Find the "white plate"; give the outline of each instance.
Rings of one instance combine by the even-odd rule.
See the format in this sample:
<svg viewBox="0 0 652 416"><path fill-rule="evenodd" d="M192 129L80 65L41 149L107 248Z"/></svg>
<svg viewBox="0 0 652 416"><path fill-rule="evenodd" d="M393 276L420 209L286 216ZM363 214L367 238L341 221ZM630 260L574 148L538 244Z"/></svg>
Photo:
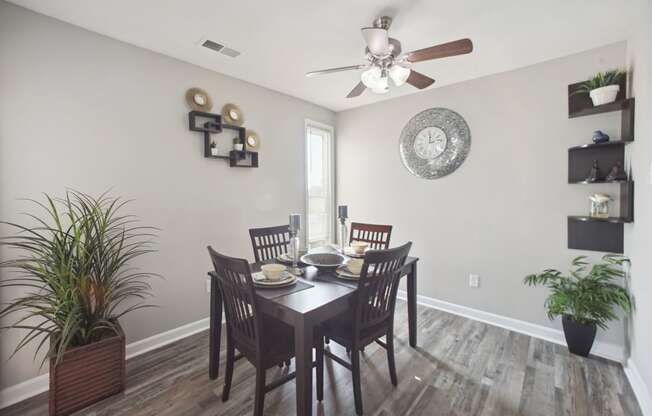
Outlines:
<svg viewBox="0 0 652 416"><path fill-rule="evenodd" d="M252 277L256 286L261 287L266 287L271 288L288 286L294 284L297 280L296 276L293 275L286 271L283 272L280 280L276 281L268 280L262 272L257 272L252 274Z"/></svg>
<svg viewBox="0 0 652 416"><path fill-rule="evenodd" d="M339 277L343 279L351 280L355 280L355 281L359 280L360 276L359 274L355 274L350 271L346 266L341 266L336 269L336 273L337 277Z"/></svg>

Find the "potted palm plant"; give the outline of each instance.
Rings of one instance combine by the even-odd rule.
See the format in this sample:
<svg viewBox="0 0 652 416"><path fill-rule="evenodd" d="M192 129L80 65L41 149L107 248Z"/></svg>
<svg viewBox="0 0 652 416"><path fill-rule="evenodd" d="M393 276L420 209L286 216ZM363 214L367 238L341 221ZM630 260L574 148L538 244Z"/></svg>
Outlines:
<svg viewBox="0 0 652 416"><path fill-rule="evenodd" d="M612 70L604 73L600 72L596 74L593 78L580 84L580 85L574 93L582 93L589 94L594 106L597 106L610 103L615 101L620 88L619 84L625 75L625 72L620 70Z"/></svg>
<svg viewBox="0 0 652 416"><path fill-rule="evenodd" d="M548 310L548 316L551 320L558 316L562 316L562 324L569 351L575 355L588 356L592 347L598 327L606 330L608 322L617 319L615 307L619 307L626 313L631 312L632 306L631 299L626 289L614 283L614 279L622 279L625 275L622 265L629 262L627 258L609 254L602 257L602 262L595 264L589 268L584 256L577 257L572 262L570 276L563 276L559 270L548 269L539 274L533 274L526 277L523 282L530 286L542 285L550 289L551 293L546 300L545 304Z"/></svg>
<svg viewBox="0 0 652 416"><path fill-rule="evenodd" d="M148 306L142 302L149 294L150 286L148 281L154 274L132 269L129 264L135 259L152 251L152 228L139 226L134 216L121 214L121 210L127 202L104 194L97 198L75 191L67 191L64 198L55 198L45 195L45 202L33 201L42 211L44 215L28 214L30 225L3 222L17 231L16 235L0 237L0 244L15 253L12 259L1 261L0 266L15 272L1 274L0 289L12 287L23 289L23 293L0 308L0 320L16 314L15 320L1 328L23 330L25 334L15 348L14 354L29 344L36 344L37 353L47 347L47 352L41 364L50 361L49 415L66 415L125 389L125 338L119 320L126 314Z"/></svg>

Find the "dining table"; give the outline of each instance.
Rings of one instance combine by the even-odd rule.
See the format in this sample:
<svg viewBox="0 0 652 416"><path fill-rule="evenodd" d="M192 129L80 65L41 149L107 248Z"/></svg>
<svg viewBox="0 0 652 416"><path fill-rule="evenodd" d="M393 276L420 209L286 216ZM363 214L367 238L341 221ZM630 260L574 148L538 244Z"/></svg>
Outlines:
<svg viewBox="0 0 652 416"><path fill-rule="evenodd" d="M256 288L256 303L258 311L282 321L294 328L296 388L296 415L307 416L312 414L312 385L313 335L315 329L324 322L350 309L357 289L357 281L339 278L333 269L317 268L313 266L302 267L303 273L292 286L281 288ZM209 271L211 281L210 302L209 378L213 380L218 377L222 322L222 299L217 281L218 277L214 271ZM418 257L408 257L401 271L401 277L407 277L407 293L409 344L414 349L417 345L417 306L416 299L417 269ZM279 262L274 259L251 264L252 272L257 272L263 264ZM316 251L335 251L335 249L327 247Z"/></svg>

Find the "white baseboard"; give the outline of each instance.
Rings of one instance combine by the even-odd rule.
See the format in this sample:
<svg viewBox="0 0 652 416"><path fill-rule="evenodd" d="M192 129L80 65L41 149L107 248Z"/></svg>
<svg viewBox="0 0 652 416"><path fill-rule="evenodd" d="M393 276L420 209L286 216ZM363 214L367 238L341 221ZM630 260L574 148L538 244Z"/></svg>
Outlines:
<svg viewBox="0 0 652 416"><path fill-rule="evenodd" d="M424 306L440 310L471 319L517 332L558 344L566 346L565 338L562 331L552 328L488 312L420 295L417 295L417 303ZM624 362L625 352L623 347L615 344L603 342L596 342L593 347L591 354L622 363ZM407 292L399 289L398 297L402 299L407 299Z"/></svg>
<svg viewBox="0 0 652 416"><path fill-rule="evenodd" d="M644 416L652 416L652 395L651 395L647 385L640 374L633 360L629 358L624 368L625 373L628 379L638 401L641 411Z"/></svg>
<svg viewBox="0 0 652 416"><path fill-rule="evenodd" d="M209 318L205 318L150 337L142 340L131 343L126 346L126 358L129 359L166 345L205 330L209 328ZM49 374L46 373L9 387L0 391L0 409L4 408L49 390Z"/></svg>
<svg viewBox="0 0 652 416"><path fill-rule="evenodd" d="M0 409L27 399L31 397L42 393L48 391L49 387L49 374L46 373L12 386L6 388L0 391Z"/></svg>
<svg viewBox="0 0 652 416"><path fill-rule="evenodd" d="M206 318L199 320L150 337L142 340L131 343L126 346L126 358L129 359L166 345L205 330L209 328L210 318Z"/></svg>

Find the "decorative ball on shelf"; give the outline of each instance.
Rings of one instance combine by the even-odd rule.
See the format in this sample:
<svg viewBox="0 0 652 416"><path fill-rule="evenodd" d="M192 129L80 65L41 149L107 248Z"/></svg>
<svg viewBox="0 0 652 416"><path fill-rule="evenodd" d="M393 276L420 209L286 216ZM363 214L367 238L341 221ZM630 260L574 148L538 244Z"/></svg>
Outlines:
<svg viewBox="0 0 652 416"><path fill-rule="evenodd" d="M191 88L186 91L186 101L190 107L194 110L207 112L211 110L213 105L211 100L207 93L203 90L199 88Z"/></svg>
<svg viewBox="0 0 652 416"><path fill-rule="evenodd" d="M593 132L592 138L593 142L597 144L600 143L604 143L609 141L610 139L609 135L608 135L600 130L598 130Z"/></svg>

